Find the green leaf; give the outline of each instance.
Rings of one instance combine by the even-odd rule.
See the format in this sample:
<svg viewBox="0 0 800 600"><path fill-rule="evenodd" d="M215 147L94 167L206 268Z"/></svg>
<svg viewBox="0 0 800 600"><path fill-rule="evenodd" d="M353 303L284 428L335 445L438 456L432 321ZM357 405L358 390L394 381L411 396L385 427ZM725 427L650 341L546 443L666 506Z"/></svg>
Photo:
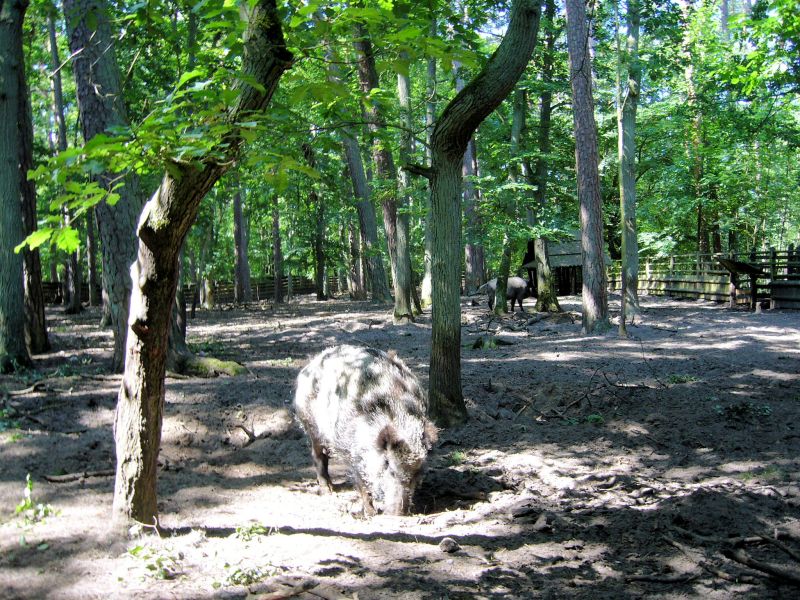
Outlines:
<svg viewBox="0 0 800 600"><path fill-rule="evenodd" d="M205 74L205 72L199 69L196 69L183 74L176 85L176 89L180 89L185 83L193 79L195 79Z"/></svg>
<svg viewBox="0 0 800 600"><path fill-rule="evenodd" d="M53 241L58 248L68 253L75 252L80 246L80 239L78 231L71 227L67 227L60 230L53 235Z"/></svg>
<svg viewBox="0 0 800 600"><path fill-rule="evenodd" d="M53 229L49 228L41 228L33 232L29 235L18 245L14 249L15 253L19 253L26 245L32 250L37 248L49 241L53 233Z"/></svg>

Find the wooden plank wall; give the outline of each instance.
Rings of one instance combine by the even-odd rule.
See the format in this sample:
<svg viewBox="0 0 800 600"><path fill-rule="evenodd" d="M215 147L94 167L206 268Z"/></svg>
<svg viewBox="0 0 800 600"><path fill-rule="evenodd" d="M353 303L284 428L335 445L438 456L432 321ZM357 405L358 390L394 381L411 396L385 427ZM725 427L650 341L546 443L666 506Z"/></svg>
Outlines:
<svg viewBox="0 0 800 600"><path fill-rule="evenodd" d="M644 259L640 264L638 292L642 294L663 295L674 297L693 298L724 302L728 302L730 295L730 274L714 258L712 254L695 254L676 256L652 260ZM800 280L800 258L795 252L770 250L758 253L743 253L725 256L736 260L753 264L761 268L767 275L756 280L758 298L769 298L769 281L775 279ZM740 275L737 290L737 304L748 304L750 297L750 277ZM621 290L619 261L615 261L609 269L609 289L613 291Z"/></svg>

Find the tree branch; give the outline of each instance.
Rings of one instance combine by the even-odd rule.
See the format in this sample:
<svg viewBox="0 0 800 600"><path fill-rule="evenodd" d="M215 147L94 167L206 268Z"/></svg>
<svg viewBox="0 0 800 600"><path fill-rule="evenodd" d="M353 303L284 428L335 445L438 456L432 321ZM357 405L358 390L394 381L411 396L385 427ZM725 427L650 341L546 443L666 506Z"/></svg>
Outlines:
<svg viewBox="0 0 800 600"><path fill-rule="evenodd" d="M433 175L433 169L418 164L412 163L408 163L401 165L401 169L402 169L412 174L424 177L430 180Z"/></svg>

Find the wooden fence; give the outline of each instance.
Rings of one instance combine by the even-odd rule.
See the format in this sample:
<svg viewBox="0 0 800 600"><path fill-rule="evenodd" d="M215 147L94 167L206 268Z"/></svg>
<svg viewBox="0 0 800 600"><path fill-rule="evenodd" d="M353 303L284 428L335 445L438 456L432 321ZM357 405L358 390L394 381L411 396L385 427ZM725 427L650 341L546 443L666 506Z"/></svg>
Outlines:
<svg viewBox="0 0 800 600"><path fill-rule="evenodd" d="M251 285L253 301L270 300L274 299L274 277L263 278L251 280ZM214 302L218 304L228 304L234 302L234 284L230 282L218 282L213 284ZM46 282L42 283L45 302L49 304L60 304L62 300L62 282ZM316 289L313 281L305 277L292 276L291 281L291 291L293 295L315 293ZM187 304L191 304L195 291L195 284L190 284L183 287L184 294ZM338 289L338 283L335 277L331 277L329 281L329 287L332 293L336 293ZM82 287L82 298L84 303L88 302L88 285L84 283ZM284 295L288 295L289 287L289 277L282 277ZM98 299L102 290L98 285Z"/></svg>
<svg viewBox="0 0 800 600"><path fill-rule="evenodd" d="M259 279L251 279L252 301L273 300L275 291L275 282L273 276ZM234 302L235 294L235 284L231 282L215 282L213 288L214 302L218 304L229 304ZM317 292L313 281L305 277L291 276L291 295L301 295ZM187 304L190 304L195 293L195 287L193 283L183 287L184 294ZM290 283L290 277L283 277L281 281L284 297L289 293ZM332 292L336 292L336 282L333 278L328 282Z"/></svg>
<svg viewBox="0 0 800 600"><path fill-rule="evenodd" d="M680 255L657 259L644 259L640 262L638 290L640 294L666 295L676 297L704 299L723 302L731 299L731 273L717 261L717 257L728 258L758 267L764 274L752 277L740 276L737 283L736 303L747 304L751 297L751 281L755 282L757 299L770 298L770 281L800 281L800 255L791 249L780 251L771 249L763 252L740 253L723 255L703 254ZM614 261L609 269L609 290L620 291L620 261Z"/></svg>

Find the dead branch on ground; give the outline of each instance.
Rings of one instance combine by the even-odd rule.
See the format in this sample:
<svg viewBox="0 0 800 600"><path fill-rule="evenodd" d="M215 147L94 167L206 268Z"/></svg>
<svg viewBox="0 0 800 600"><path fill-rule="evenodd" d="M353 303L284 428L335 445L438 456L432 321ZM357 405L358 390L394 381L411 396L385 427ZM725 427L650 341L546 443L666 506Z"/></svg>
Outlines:
<svg viewBox="0 0 800 600"><path fill-rule="evenodd" d="M106 477L115 475L115 471L112 469L107 470L89 471L82 472L59 475L45 475L44 479L49 482L56 483L65 483L95 477Z"/></svg>

